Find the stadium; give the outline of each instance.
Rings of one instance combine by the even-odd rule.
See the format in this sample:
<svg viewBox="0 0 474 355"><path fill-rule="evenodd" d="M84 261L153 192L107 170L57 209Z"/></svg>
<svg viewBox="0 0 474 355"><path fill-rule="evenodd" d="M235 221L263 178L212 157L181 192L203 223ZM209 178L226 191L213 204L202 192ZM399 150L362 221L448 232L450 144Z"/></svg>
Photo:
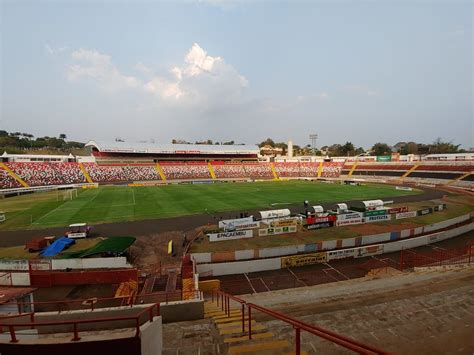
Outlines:
<svg viewBox="0 0 474 355"><path fill-rule="evenodd" d="M45 354L68 351L73 354L113 347L118 354L191 353L335 353L350 351L361 353L420 352L431 342L435 327L457 327L472 304L466 282L472 278L474 157L470 154L434 156L336 157L280 156L270 159L261 155L257 146L129 143L89 141L90 156L2 154L0 166L1 225L0 230L1 305L2 349L7 354L34 353ZM440 319L438 305L445 296L459 299L450 307L457 317ZM392 307L404 308L395 322L376 297ZM346 327L343 319L360 317L362 312L367 314L357 328ZM404 345L398 340L416 329L421 335ZM442 334L437 334L436 346L447 350ZM465 329L456 329L449 337L464 338ZM348 290L357 290L358 297L346 297ZM392 329L390 333L380 332L381 327ZM410 328L402 317L410 317ZM420 315L417 305L426 310Z"/></svg>

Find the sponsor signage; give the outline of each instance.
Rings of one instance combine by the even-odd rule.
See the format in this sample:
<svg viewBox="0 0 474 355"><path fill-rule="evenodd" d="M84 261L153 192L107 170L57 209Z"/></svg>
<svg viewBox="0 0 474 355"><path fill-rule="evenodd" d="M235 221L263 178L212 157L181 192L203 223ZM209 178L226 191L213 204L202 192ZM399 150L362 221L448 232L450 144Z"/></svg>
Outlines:
<svg viewBox="0 0 474 355"><path fill-rule="evenodd" d="M297 225L298 221L299 220L292 218L294 219L290 219L280 220L270 222L270 226L274 227L278 227L291 226Z"/></svg>
<svg viewBox="0 0 474 355"><path fill-rule="evenodd" d="M391 158L393 157L389 156L377 156L376 159L376 161L381 162L387 162L391 161Z"/></svg>
<svg viewBox="0 0 474 355"><path fill-rule="evenodd" d="M438 205L434 207L434 211L441 211L445 209L446 209L446 204L442 204Z"/></svg>
<svg viewBox="0 0 474 355"><path fill-rule="evenodd" d="M343 250L331 251L327 253L328 255L328 260L342 259L347 258L354 257L354 254L355 250L353 249L345 249L347 250Z"/></svg>
<svg viewBox="0 0 474 355"><path fill-rule="evenodd" d="M408 212L408 207L404 206L405 207L396 207L388 209L388 214L396 214L401 213Z"/></svg>
<svg viewBox="0 0 474 355"><path fill-rule="evenodd" d="M363 213L359 212L349 212L351 213L346 213L337 215L337 219L338 223L339 221L356 220L360 219L363 217Z"/></svg>
<svg viewBox="0 0 474 355"><path fill-rule="evenodd" d="M396 219L413 218L418 216L417 211L412 211L408 212L404 212L398 213L396 215Z"/></svg>
<svg viewBox="0 0 474 355"><path fill-rule="evenodd" d="M358 217L360 218L345 220L339 220L336 222L336 226L340 226L351 225L359 224L363 223L363 219L362 217Z"/></svg>
<svg viewBox="0 0 474 355"><path fill-rule="evenodd" d="M368 223L372 223L377 222L386 221L391 219L391 215L388 215L386 214L384 215L370 216L365 218L365 222Z"/></svg>
<svg viewBox="0 0 474 355"><path fill-rule="evenodd" d="M295 267L299 266L310 265L327 262L327 252L320 252L319 253L315 253L299 255L284 257L281 258L281 268Z"/></svg>
<svg viewBox="0 0 474 355"><path fill-rule="evenodd" d="M254 223L253 218L254 217L247 217L245 218L231 219L223 220L219 221L218 226L221 229L237 229L241 226L249 225L250 224Z"/></svg>
<svg viewBox="0 0 474 355"><path fill-rule="evenodd" d="M374 255L382 254L384 250L384 246L382 245L373 245L375 246L370 246L358 248L357 249L355 256L356 258Z"/></svg>
<svg viewBox="0 0 474 355"><path fill-rule="evenodd" d="M309 230L315 229L319 229L332 227L334 226L334 222L330 221L326 222L324 222L309 224L305 225L304 227Z"/></svg>
<svg viewBox="0 0 474 355"><path fill-rule="evenodd" d="M421 216L433 213L433 209L431 208L424 208L426 209L418 210L416 215Z"/></svg>
<svg viewBox="0 0 474 355"><path fill-rule="evenodd" d="M328 222L335 222L337 218L335 215L330 215L326 217L319 217L311 216L306 219L306 224L314 224Z"/></svg>
<svg viewBox="0 0 474 355"><path fill-rule="evenodd" d="M383 209L379 209L381 210L375 210L367 211L364 213L365 217L376 216L383 215L387 214L387 210Z"/></svg>
<svg viewBox="0 0 474 355"><path fill-rule="evenodd" d="M284 227L278 227L262 229L259 229L259 236L276 235L290 233L294 233L298 230L296 226L286 226Z"/></svg>
<svg viewBox="0 0 474 355"><path fill-rule="evenodd" d="M216 233L208 234L209 240L211 242L221 241L226 240L230 240L248 238L252 238L253 236L253 231L251 230L244 230L242 231L236 231L230 232Z"/></svg>

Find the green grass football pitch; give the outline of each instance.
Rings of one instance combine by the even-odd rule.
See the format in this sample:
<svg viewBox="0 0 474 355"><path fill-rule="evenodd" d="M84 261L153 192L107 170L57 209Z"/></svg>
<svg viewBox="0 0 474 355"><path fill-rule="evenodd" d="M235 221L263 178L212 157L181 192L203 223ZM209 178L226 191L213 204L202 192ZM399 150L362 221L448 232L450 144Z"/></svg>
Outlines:
<svg viewBox="0 0 474 355"><path fill-rule="evenodd" d="M64 192L52 191L19 196L0 200L0 210L5 211L7 220L0 225L0 230L37 229L50 227L63 226L78 222L99 223L163 218L187 215L228 211L243 211L253 209L272 209L285 208L286 204L302 203L307 199L313 205L331 202L342 202L359 199L377 199L416 193L420 191L401 191L390 185L371 185L353 186L302 181L282 181L278 182L199 184L131 187L127 186L104 186L96 189L78 190L78 195L71 200Z"/></svg>

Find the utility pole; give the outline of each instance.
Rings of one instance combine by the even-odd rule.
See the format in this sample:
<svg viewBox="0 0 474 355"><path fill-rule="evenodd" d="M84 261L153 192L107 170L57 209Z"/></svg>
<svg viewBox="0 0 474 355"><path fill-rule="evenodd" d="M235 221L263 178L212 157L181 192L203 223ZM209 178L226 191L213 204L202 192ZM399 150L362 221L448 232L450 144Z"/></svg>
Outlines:
<svg viewBox="0 0 474 355"><path fill-rule="evenodd" d="M318 137L318 135L316 134L310 134L309 137L311 141L312 151L313 149L313 155L316 155L316 141Z"/></svg>

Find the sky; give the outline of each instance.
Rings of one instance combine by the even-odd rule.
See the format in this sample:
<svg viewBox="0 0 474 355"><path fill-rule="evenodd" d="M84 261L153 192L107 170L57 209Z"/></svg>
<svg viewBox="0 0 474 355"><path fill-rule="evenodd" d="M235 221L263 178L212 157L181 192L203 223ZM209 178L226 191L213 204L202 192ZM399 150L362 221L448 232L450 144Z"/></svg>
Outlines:
<svg viewBox="0 0 474 355"><path fill-rule="evenodd" d="M471 1L304 1L271 2L189 1L45 1L1 0L0 129L32 133L36 136L67 134L70 140L111 141L118 137L130 142L147 141L170 143L171 139L229 141L251 144L258 143L269 137L277 141L291 140L298 145L310 144L309 134L318 133L317 146L350 141L367 149L377 142L396 143L400 141L432 142L439 137L467 148L474 147L473 104L473 5Z"/></svg>

